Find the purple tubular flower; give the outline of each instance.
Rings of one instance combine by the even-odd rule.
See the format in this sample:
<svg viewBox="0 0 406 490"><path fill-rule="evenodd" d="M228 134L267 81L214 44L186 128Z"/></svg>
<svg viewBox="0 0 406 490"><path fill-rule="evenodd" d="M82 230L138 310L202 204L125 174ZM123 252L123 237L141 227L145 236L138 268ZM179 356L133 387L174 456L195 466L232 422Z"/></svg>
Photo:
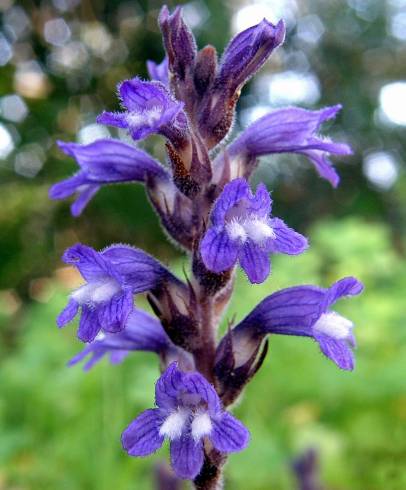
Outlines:
<svg viewBox="0 0 406 490"><path fill-rule="evenodd" d="M161 10L159 16L159 23L163 38L163 42L168 59L168 64L170 72L175 76L178 81L184 81L189 70L193 69L197 50L196 46L196 42L193 34L185 23L182 17L182 9L178 6L171 15L166 5L164 5Z"/></svg>
<svg viewBox="0 0 406 490"><path fill-rule="evenodd" d="M153 289L166 280L179 281L156 260L141 250L122 245L114 245L100 252L79 243L66 250L63 257L64 262L77 268L86 282L71 294L67 305L57 318L57 327L63 327L73 319L81 307L81 315L78 332L78 338L84 342L92 342L100 330L114 333L123 330L129 315L133 310L133 295Z"/></svg>
<svg viewBox="0 0 406 490"><path fill-rule="evenodd" d="M167 171L154 159L142 150L116 140L102 139L86 145L74 143L57 142L59 146L64 153L76 159L80 169L75 175L52 186L48 195L53 199L64 199L74 194L78 195L71 208L73 216L79 216L86 205L103 184L108 184L122 182L145 182L148 177L155 176L167 177Z"/></svg>
<svg viewBox="0 0 406 490"><path fill-rule="evenodd" d="M270 273L270 253L282 253L293 255L302 253L308 246L307 239L298 233L287 227L281 219L270 217L272 202L271 198L264 184L259 185L254 196L247 181L242 178L238 178L226 185L222 193L215 203L211 216L212 226L208 229L201 242L200 250L204 264L210 270L217 273L230 269L238 260L252 283L262 283Z"/></svg>
<svg viewBox="0 0 406 490"><path fill-rule="evenodd" d="M114 364L119 363L132 351L140 351L153 352L159 354L164 352L170 348L175 348L163 329L161 324L156 318L141 310L137 309L133 309L126 321L125 329L117 333L99 333L95 340L88 345L79 353L69 361L69 366L75 365L89 356L91 357L85 362L83 369L87 371L91 368L106 355L110 354L110 362Z"/></svg>
<svg viewBox="0 0 406 490"><path fill-rule="evenodd" d="M159 82L145 82L135 77L134 79L125 81L119 86L119 93L124 107L127 111L118 113L108 112L104 112L98 116L97 121L99 123L123 128L127 128L133 139L138 140L142 139L152 134L158 133L168 137L170 139L173 132L183 132L186 128L186 117L182 109L184 104L175 100L165 86Z"/></svg>
<svg viewBox="0 0 406 490"><path fill-rule="evenodd" d="M208 147L212 148L225 138L233 123L235 111L235 106L238 100L241 88L265 62L275 48L283 42L285 32L285 28L282 20L275 26L265 19L257 25L252 27L235 36L226 48L221 59L217 72L212 83L210 75L207 79L212 85L203 91L200 87L199 92L205 94L199 109L198 119L200 131ZM215 70L216 58L212 56L204 61L212 60L206 67L206 71L211 65ZM211 74L210 69L207 74Z"/></svg>
<svg viewBox="0 0 406 490"><path fill-rule="evenodd" d="M220 400L213 386L198 372L183 372L178 369L177 363L172 363L162 375L156 383L155 396L156 408L144 411L126 428L122 435L123 448L132 456L146 456L160 448L164 441L165 437L169 439L172 466L177 476L183 479L194 479L199 473L202 467L204 459L203 441L206 437L215 448L222 453L228 453L240 451L246 447L249 441L249 433L245 426L230 414L222 409Z"/></svg>
<svg viewBox="0 0 406 490"><path fill-rule="evenodd" d="M319 343L321 351L339 367L345 370L352 370L354 366L354 359L351 347L355 347L355 339L352 332L353 323L339 314L329 309L339 298L361 294L363 287L362 283L352 277L346 277L334 283L331 287L326 289L307 285L294 287L281 290L267 297L232 331L234 338L242 338L248 334L252 337L274 334L290 335L312 337Z"/></svg>
<svg viewBox="0 0 406 490"><path fill-rule="evenodd" d="M273 50L283 43L286 29L282 20L275 25L263 19L260 23L245 30L235 36L227 46L220 61L219 72L217 79L219 85L228 84L233 92L246 83L265 62L271 54Z"/></svg>
<svg viewBox="0 0 406 490"><path fill-rule="evenodd" d="M147 60L147 67L148 73L151 79L160 82L167 87L169 85L168 62L167 56L166 56L160 64L158 64L153 61Z"/></svg>
<svg viewBox="0 0 406 490"><path fill-rule="evenodd" d="M256 158L266 154L279 153L292 153L303 154L312 162L320 176L330 182L335 187L339 184L339 178L327 156L328 154L347 155L352 153L351 148L343 143L335 143L328 139L320 137L317 133L322 123L335 117L341 108L340 104L316 111L312 111L294 107L276 110L262 117L247 128L226 150L233 165L238 167L242 163L248 166L254 162ZM217 167L223 164L220 157L217 162Z"/></svg>

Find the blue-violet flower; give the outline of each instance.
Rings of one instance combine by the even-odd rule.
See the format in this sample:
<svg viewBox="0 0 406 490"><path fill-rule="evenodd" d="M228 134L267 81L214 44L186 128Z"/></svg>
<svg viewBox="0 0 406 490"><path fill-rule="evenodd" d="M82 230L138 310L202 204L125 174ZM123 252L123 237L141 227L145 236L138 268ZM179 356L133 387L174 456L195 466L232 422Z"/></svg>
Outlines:
<svg viewBox="0 0 406 490"><path fill-rule="evenodd" d="M203 464L204 456L203 444L206 437L220 453L228 453L240 451L246 447L249 441L249 433L245 426L230 414L222 409L220 400L213 386L198 372L183 372L178 368L177 363L172 363L157 381L155 391L155 400L157 408L147 410L141 413L125 430L122 435L122 443L125 450L132 456L146 456L160 448L166 437L170 442L171 462L174 470L178 477L185 479L194 479L200 471Z"/></svg>
<svg viewBox="0 0 406 490"><path fill-rule="evenodd" d="M293 255L302 253L308 246L307 239L303 236L286 226L282 219L270 217L272 202L271 198L264 184L259 184L255 196L251 191L248 182L242 178L238 178L227 184L214 205L211 215L211 225L202 240L200 249L203 261L207 268L214 272L222 272L232 267L238 261L252 283L261 283L267 278L270 272L270 253L282 253Z"/></svg>

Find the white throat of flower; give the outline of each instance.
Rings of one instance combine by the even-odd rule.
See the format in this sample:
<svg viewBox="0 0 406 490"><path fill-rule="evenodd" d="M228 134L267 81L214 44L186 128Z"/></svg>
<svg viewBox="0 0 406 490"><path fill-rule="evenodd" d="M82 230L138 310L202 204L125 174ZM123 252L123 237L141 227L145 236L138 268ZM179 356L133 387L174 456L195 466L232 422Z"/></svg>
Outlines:
<svg viewBox="0 0 406 490"><path fill-rule="evenodd" d="M159 434L164 437L166 436L171 440L180 438L184 427L189 415L187 410L179 408L179 409L169 415L165 420L161 427L160 426Z"/></svg>
<svg viewBox="0 0 406 490"><path fill-rule="evenodd" d="M343 340L349 337L354 326L352 322L339 314L333 311L322 314L313 327L313 330L318 333L324 334L335 339L339 340Z"/></svg>
<svg viewBox="0 0 406 490"><path fill-rule="evenodd" d="M120 291L121 287L115 279L111 278L106 278L105 280L101 281L87 283L71 293L71 298L81 305L86 304L100 304L108 301L116 294Z"/></svg>
<svg viewBox="0 0 406 490"><path fill-rule="evenodd" d="M126 117L127 123L131 126L138 127L136 126L144 125L153 126L161 118L162 114L162 108L158 107L151 107L153 108L143 110L139 112L135 111L129 112Z"/></svg>
<svg viewBox="0 0 406 490"><path fill-rule="evenodd" d="M252 218L239 219L235 218L226 223L226 230L229 236L233 240L239 240L244 244L249 238L256 244L260 245L268 239L273 239L277 237L272 227L267 223L266 219Z"/></svg>
<svg viewBox="0 0 406 490"><path fill-rule="evenodd" d="M159 434L164 437L167 436L170 440L179 439L181 436L190 417L191 419L191 434L194 440L198 441L203 437L210 434L212 430L212 423L209 414L205 411L197 412L195 413L185 408L179 408L167 417L159 430Z"/></svg>

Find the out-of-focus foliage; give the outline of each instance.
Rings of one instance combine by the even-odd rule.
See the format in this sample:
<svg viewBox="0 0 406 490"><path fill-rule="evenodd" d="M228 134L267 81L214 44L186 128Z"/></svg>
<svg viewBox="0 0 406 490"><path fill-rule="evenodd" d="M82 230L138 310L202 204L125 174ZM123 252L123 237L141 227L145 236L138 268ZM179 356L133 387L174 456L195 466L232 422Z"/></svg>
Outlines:
<svg viewBox="0 0 406 490"><path fill-rule="evenodd" d="M360 490L404 490L406 483L406 473L402 463L406 449L404 377L403 361L406 354L405 311L400 308L406 287L406 264L393 253L386 227L353 219L320 223L311 230L313 249L298 258L279 256L274 262L274 277L261 286L252 287L240 276L235 298L227 312L230 319L235 312L239 320L264 295L278 288L302 282L327 284L351 271L365 282L367 293L354 300L342 300L337 309L355 322L358 345L356 370L352 373L341 372L319 352L317 345L308 339L271 337L269 354L259 374L249 386L243 401L235 412L252 431L252 442L245 452L232 456L227 469L228 488L260 490L293 490L294 481L289 469L290 460L308 446L320 448L323 481L330 488ZM9 333L2 329L1 343L4 359L0 373L0 434L0 480L5 488L52 490L62 488L68 490L153 489L151 469L154 463L164 452L152 459L131 459L122 451L119 437L122 430L137 413L151 405L158 369L147 354L133 354L119 366L109 366L105 360L86 375L78 366L69 369L63 365L82 345L72 337L73 326L59 332L49 325L64 302L67 294L59 273L46 286L38 302L24 312L12 329L21 329L16 350L4 342Z"/></svg>

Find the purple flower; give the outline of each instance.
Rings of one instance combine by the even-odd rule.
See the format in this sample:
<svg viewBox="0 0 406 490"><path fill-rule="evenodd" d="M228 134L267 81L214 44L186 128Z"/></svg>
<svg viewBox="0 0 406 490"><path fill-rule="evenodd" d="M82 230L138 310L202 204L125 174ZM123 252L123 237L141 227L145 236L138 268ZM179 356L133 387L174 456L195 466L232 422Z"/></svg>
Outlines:
<svg viewBox="0 0 406 490"><path fill-rule="evenodd" d="M127 318L124 330L117 333L109 333L99 332L95 340L89 344L79 353L68 362L70 366L77 364L89 356L91 357L85 362L83 369L86 371L90 369L108 353L110 356L110 362L114 364L119 363L132 351L140 351L153 352L159 354L164 353L170 349L176 349L166 334L161 324L156 318L141 310L134 308Z"/></svg>
<svg viewBox="0 0 406 490"><path fill-rule="evenodd" d="M252 283L262 283L270 273L270 253L282 253L293 255L302 253L308 246L306 238L286 226L282 219L270 217L272 202L271 198L264 184L259 184L255 196L251 191L248 182L242 178L234 180L225 186L222 193L215 203L211 216L212 225L207 231L202 240L200 249L203 261L208 269L217 273L230 269L238 261Z"/></svg>
<svg viewBox="0 0 406 490"><path fill-rule="evenodd" d="M265 19L257 25L251 27L235 36L226 48L221 58L218 69L216 69L216 57L210 56L201 60L205 68L202 73L206 76L198 76L196 80L208 80L210 84L207 88L199 87L198 92L205 94L199 107L198 118L200 131L204 138L207 145L211 148L218 144L227 134L233 123L236 104L239 98L241 88L265 62L271 54L283 41L285 33L285 28L282 20L275 26ZM211 54L210 50L205 54ZM202 86L202 81L198 84Z"/></svg>
<svg viewBox="0 0 406 490"><path fill-rule="evenodd" d="M328 289L305 285L284 289L273 294L264 299L232 332L235 339L247 337L255 338L268 334L279 334L312 337L318 342L322 352L342 369L349 370L354 369L354 359L351 347L355 347L355 339L352 331L354 323L329 308L338 300L343 297L358 295L363 291L363 284L353 277L346 277L336 282Z"/></svg>
<svg viewBox="0 0 406 490"><path fill-rule="evenodd" d="M172 363L162 375L156 383L155 396L156 408L144 411L126 428L122 435L122 443L125 450L132 456L146 456L154 452L161 447L166 436L170 442L171 463L177 476L184 479L194 479L199 473L202 467L204 459L204 439L208 439L215 449L222 453L229 453L242 450L246 447L249 441L249 432L241 423L230 414L222 409L219 398L213 386L198 372L183 372L179 370L176 363Z"/></svg>
<svg viewBox="0 0 406 490"><path fill-rule="evenodd" d="M122 128L127 128L133 139L138 140L142 139L152 134L157 133L164 135L169 139L173 139L177 133L183 133L187 126L186 117L182 109L184 104L175 100L165 86L159 82L145 82L137 78L120 83L119 92L125 112L103 112L97 119L98 123L114 126Z"/></svg>
<svg viewBox="0 0 406 490"><path fill-rule="evenodd" d="M165 57L162 62L158 64L153 61L147 60L147 67L148 73L151 79L157 81L161 82L163 85L168 86L169 84L168 61L167 57Z"/></svg>
<svg viewBox="0 0 406 490"><path fill-rule="evenodd" d="M185 23L182 17L182 9L178 6L171 15L165 4L161 9L158 19L163 38L163 43L167 54L169 70L176 78L178 83L184 81L188 74L193 70L197 51L195 38L189 28Z"/></svg>
<svg viewBox="0 0 406 490"><path fill-rule="evenodd" d="M153 289L165 280L176 280L159 262L141 250L122 245L114 245L101 252L97 252L91 248L78 243L66 250L63 257L64 262L77 268L86 282L71 294L67 305L57 318L57 325L62 328L73 319L81 307L81 315L78 332L78 338L85 342L92 342L100 330L114 333L123 330L128 317L133 310L133 295Z"/></svg>
<svg viewBox="0 0 406 490"><path fill-rule="evenodd" d="M52 199L64 199L77 193L77 197L71 208L72 214L76 216L80 215L86 205L103 184L109 184L121 182L145 182L148 177L155 176L167 177L165 169L154 159L142 150L116 140L102 139L86 145L72 143L58 142L59 147L68 155L76 159L80 169L75 175L56 184L51 187L49 194Z"/></svg>
<svg viewBox="0 0 406 490"><path fill-rule="evenodd" d="M317 133L322 123L334 117L341 108L340 104L316 111L312 111L294 107L276 110L262 117L252 124L226 148L232 166L231 175L240 174L247 176L251 173L257 157L268 154L277 153L292 153L303 154L312 162L320 176L329 181L335 188L339 182L339 177L328 158L328 154L347 155L352 153L351 148L343 143L336 143L326 138L321 137ZM224 156L220 156L215 163L217 175L221 175L224 164Z"/></svg>
<svg viewBox="0 0 406 490"><path fill-rule="evenodd" d="M264 18L260 23L245 30L235 36L230 42L224 51L220 62L219 71L216 81L217 85L227 85L232 91L236 90L248 81L265 62L269 57L273 50L283 43L285 35L285 27L282 19L275 26Z"/></svg>

